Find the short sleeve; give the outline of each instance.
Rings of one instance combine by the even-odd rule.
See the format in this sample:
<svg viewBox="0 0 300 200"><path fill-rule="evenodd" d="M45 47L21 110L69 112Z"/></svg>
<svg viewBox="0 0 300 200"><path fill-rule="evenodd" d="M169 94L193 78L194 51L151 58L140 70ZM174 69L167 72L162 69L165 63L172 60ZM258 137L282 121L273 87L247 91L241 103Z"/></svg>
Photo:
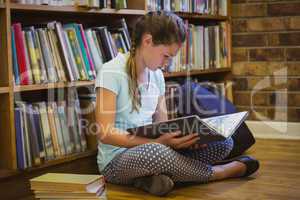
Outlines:
<svg viewBox="0 0 300 200"><path fill-rule="evenodd" d="M98 71L97 76L95 82L95 86L96 88L101 87L109 90L117 94L119 93L120 87L119 72L108 67L104 67L104 66Z"/></svg>
<svg viewBox="0 0 300 200"><path fill-rule="evenodd" d="M155 72L158 85L157 85L159 89L160 93L160 96L165 95L165 80L163 74L163 72L159 69Z"/></svg>

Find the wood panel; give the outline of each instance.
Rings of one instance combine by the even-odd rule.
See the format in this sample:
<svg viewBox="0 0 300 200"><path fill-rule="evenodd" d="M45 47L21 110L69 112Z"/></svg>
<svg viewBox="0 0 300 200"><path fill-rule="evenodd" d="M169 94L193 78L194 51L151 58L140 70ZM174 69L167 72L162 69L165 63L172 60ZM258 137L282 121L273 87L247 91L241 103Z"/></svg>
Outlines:
<svg viewBox="0 0 300 200"><path fill-rule="evenodd" d="M200 70L183 71L179 72L165 72L164 75L165 78L184 77L193 76L199 75L212 74L214 74L226 72L230 72L231 70L231 68L218 68L220 69L216 69Z"/></svg>
<svg viewBox="0 0 300 200"><path fill-rule="evenodd" d="M18 86L14 86L14 92L21 92L28 91L43 90L59 88L64 88L77 87L92 86L94 85L94 81L78 81L76 82L68 82L66 83L62 82L54 83L42 84L24 85Z"/></svg>
<svg viewBox="0 0 300 200"><path fill-rule="evenodd" d="M12 132L12 128L14 125L12 124L11 117L12 111L10 95L9 93L5 94L0 94L1 103L0 104L0 157L0 169L12 169L16 168L16 157L15 150L16 152L15 139L14 135Z"/></svg>
<svg viewBox="0 0 300 200"><path fill-rule="evenodd" d="M66 12L73 13L81 13L100 14L123 15L141 15L145 14L145 10L139 9L139 10L134 8L130 9L121 9L119 10L106 8L104 9L90 9L82 7L70 6L61 6L31 5L27 4L29 5L15 3L11 3L10 5L11 9L13 12L18 11L24 11L31 12L29 11L36 12L57 12L68 13Z"/></svg>
<svg viewBox="0 0 300 200"><path fill-rule="evenodd" d="M4 93L8 93L9 91L9 87L0 87L0 94Z"/></svg>
<svg viewBox="0 0 300 200"><path fill-rule="evenodd" d="M7 49L8 49L8 43L9 43L8 39L9 33L7 32L10 26L9 24L9 20L7 16L8 9L4 8L6 9L0 9L0 53L0 86L8 86L8 64L9 57Z"/></svg>
<svg viewBox="0 0 300 200"><path fill-rule="evenodd" d="M221 21L225 21L229 19L229 17L225 16L213 15L201 14L185 12L175 12L176 14L185 19L192 20L196 20L194 19L201 20L206 20Z"/></svg>

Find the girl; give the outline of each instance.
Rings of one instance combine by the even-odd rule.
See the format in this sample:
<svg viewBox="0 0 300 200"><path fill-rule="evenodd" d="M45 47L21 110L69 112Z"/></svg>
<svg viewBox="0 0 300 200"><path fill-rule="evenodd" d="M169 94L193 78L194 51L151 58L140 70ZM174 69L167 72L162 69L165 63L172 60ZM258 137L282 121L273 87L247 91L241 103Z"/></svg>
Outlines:
<svg viewBox="0 0 300 200"><path fill-rule="evenodd" d="M108 182L119 184L132 184L136 187L155 195L164 195L170 192L174 186L174 183L193 182L203 183L211 181L234 177L248 176L258 169L258 162L250 157L243 157L231 162L213 166L213 164L225 158L230 152L233 146L232 138L222 142L217 142L197 147L196 143L200 138L195 134L180 137L178 132L165 134L157 139L151 139L129 135L126 129L161 121L167 120L167 113L165 99L165 84L163 75L160 68L168 66L170 59L176 55L185 39L186 30L182 19L172 13L159 11L149 13L138 20L133 31L131 51L126 54L119 54L113 59L103 65L97 76L96 83L97 100L96 105L96 121L100 127L97 163L100 171L106 178ZM197 148L187 148L195 145Z"/></svg>

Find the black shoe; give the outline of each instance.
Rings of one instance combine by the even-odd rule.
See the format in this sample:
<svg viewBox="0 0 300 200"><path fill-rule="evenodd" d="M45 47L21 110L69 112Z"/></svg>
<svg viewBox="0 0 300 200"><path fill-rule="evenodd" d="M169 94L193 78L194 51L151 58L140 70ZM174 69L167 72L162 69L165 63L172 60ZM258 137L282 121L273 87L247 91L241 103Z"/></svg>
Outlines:
<svg viewBox="0 0 300 200"><path fill-rule="evenodd" d="M167 194L173 189L174 185L174 183L171 178L165 175L161 174L162 175L156 175L144 177L142 177L135 179L134 184L135 187L143 190L157 196L163 196Z"/></svg>
<svg viewBox="0 0 300 200"><path fill-rule="evenodd" d="M231 159L219 161L213 164L216 165L220 165L227 164L231 162L236 161L240 162L246 165L246 170L245 174L240 177L245 177L249 176L255 172L259 169L259 161L249 156L243 155Z"/></svg>
<svg viewBox="0 0 300 200"><path fill-rule="evenodd" d="M241 162L246 165L246 171L244 175L242 175L242 177L246 177L249 176L254 173L259 169L259 164L258 160L255 159L249 156L241 156L239 157L234 161L236 161Z"/></svg>

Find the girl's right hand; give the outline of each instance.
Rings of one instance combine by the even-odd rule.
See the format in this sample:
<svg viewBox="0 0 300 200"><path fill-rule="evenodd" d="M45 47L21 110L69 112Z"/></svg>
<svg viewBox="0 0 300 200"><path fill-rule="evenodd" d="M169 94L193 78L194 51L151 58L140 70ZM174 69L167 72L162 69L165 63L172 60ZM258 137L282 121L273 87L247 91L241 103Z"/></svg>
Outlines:
<svg viewBox="0 0 300 200"><path fill-rule="evenodd" d="M189 134L185 136L178 137L182 133L179 131L171 133L165 133L155 140L155 142L160 143L173 148L174 149L179 149L188 148L195 144L200 138L198 134L197 133Z"/></svg>

